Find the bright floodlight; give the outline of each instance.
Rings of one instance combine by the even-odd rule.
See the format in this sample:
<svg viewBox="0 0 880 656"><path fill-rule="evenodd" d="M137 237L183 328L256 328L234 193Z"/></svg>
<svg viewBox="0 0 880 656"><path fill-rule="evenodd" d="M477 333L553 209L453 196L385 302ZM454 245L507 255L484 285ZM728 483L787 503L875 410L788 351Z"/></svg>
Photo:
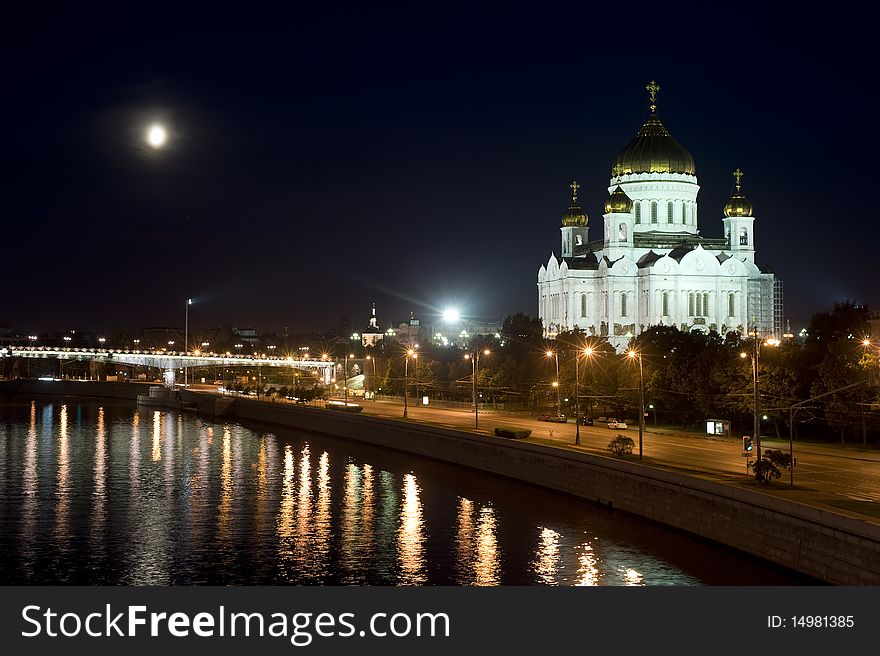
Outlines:
<svg viewBox="0 0 880 656"><path fill-rule="evenodd" d="M159 148L163 146L167 139L167 134L165 128L160 125L152 125L149 130L147 136L148 143L155 148Z"/></svg>
<svg viewBox="0 0 880 656"><path fill-rule="evenodd" d="M449 323L453 323L457 322L460 318L460 314L458 310L454 308L448 308L443 311L443 320Z"/></svg>

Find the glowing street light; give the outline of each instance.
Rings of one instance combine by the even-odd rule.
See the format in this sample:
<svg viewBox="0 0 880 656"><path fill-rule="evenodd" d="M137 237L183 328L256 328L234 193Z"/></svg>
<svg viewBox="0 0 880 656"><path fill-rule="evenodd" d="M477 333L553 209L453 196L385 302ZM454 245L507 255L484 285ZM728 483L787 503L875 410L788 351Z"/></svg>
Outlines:
<svg viewBox="0 0 880 656"><path fill-rule="evenodd" d="M417 354L413 348L411 348L406 351L405 360L405 381L403 393L404 401L403 417L408 418L408 402L407 398L408 378L408 363L410 358L417 359Z"/></svg>
<svg viewBox="0 0 880 656"><path fill-rule="evenodd" d="M347 381L348 379L348 360L355 357L354 354L346 354L344 357L344 377L343 381L344 387L344 399L347 406L348 403Z"/></svg>
<svg viewBox="0 0 880 656"><path fill-rule="evenodd" d="M460 318L460 311L456 308L448 308L443 311L442 315L443 319L446 323L457 323Z"/></svg>
<svg viewBox="0 0 880 656"><path fill-rule="evenodd" d="M473 354L469 353L464 355L464 359L470 359L472 363L472 395L475 414L475 429L478 429L478 416L479 412L478 407L477 381L479 362L481 353L479 350L475 350ZM490 355L490 350L485 348L482 352L483 355Z"/></svg>
<svg viewBox="0 0 880 656"><path fill-rule="evenodd" d="M561 400L559 386L559 372L558 353L552 350L548 350L545 355L549 358L552 357L555 359L556 369L556 379L553 383L552 386L556 388L557 392L557 415L561 415Z"/></svg>
<svg viewBox="0 0 880 656"><path fill-rule="evenodd" d="M575 407L576 429L576 439L575 444L580 446L580 433L579 429L580 423L579 400L579 362L581 354L581 351L576 351L575 356L576 371L575 386ZM585 357L590 358L594 352L591 347L585 347L582 352Z"/></svg>
<svg viewBox="0 0 880 656"><path fill-rule="evenodd" d="M639 408L638 412L639 428L639 459L642 459L643 453L644 412L644 392L643 369L641 354L632 348L627 355L631 360L638 359L639 365Z"/></svg>
<svg viewBox="0 0 880 656"><path fill-rule="evenodd" d="M372 361L373 373L372 387L373 397L374 402L375 400L375 395L377 378L376 373L376 358L371 355L367 355L365 360Z"/></svg>

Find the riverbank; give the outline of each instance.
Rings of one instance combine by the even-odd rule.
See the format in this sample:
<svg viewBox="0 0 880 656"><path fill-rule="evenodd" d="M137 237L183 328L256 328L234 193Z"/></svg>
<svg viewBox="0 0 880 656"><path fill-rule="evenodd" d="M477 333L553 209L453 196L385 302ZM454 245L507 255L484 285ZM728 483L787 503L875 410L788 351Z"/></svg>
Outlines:
<svg viewBox="0 0 880 656"><path fill-rule="evenodd" d="M335 412L328 410L187 391L181 394L204 415L278 425L331 435L424 456L477 470L519 480L637 515L758 557L812 577L836 585L879 585L880 577L880 526L875 524L736 485L652 467L646 464L573 451L555 446L520 442L406 420ZM78 394L73 386L54 388L58 384L47 381L28 381L18 389L21 393ZM47 385L34 392L32 385L37 382ZM86 383L90 385L121 386L113 383ZM90 396L100 391L93 386Z"/></svg>

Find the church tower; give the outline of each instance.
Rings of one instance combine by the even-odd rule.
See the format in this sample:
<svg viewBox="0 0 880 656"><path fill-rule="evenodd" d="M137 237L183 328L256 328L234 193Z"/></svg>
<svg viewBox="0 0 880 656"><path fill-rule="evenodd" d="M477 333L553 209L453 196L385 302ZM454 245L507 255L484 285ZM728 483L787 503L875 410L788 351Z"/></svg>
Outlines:
<svg viewBox="0 0 880 656"><path fill-rule="evenodd" d="M614 173L608 189L609 194L619 185L633 202L634 228L635 233L665 233L671 235L687 237L699 234L697 216L697 196L699 189L694 158L679 142L672 137L660 120L657 111L657 97L661 87L653 79L645 88L649 95L649 116L636 135L616 157L613 168Z"/></svg>
<svg viewBox="0 0 880 656"><path fill-rule="evenodd" d="M606 200L604 208L604 250L609 259L613 262L625 255L632 255L632 250L634 243L634 217L632 213L633 202L622 189L620 185L620 167L616 166L614 171L618 174L616 187Z"/></svg>
<svg viewBox="0 0 880 656"><path fill-rule="evenodd" d="M753 208L751 202L743 195L741 181L744 174L738 167L733 173L735 180L735 188L730 199L724 208L724 229L730 251L741 259L746 259L754 264L755 245Z"/></svg>
<svg viewBox="0 0 880 656"><path fill-rule="evenodd" d="M582 253L588 240L588 217L586 213L578 204L577 191L581 185L574 180L569 186L572 192L571 204L567 212L563 215L561 231L561 254L563 258Z"/></svg>

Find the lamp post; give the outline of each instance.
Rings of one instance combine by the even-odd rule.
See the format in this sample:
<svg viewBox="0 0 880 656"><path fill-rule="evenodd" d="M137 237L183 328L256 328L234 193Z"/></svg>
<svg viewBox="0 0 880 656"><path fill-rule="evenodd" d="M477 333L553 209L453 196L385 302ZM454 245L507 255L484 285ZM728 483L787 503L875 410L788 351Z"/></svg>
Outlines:
<svg viewBox="0 0 880 656"><path fill-rule="evenodd" d="M756 448L756 462L760 462L762 457L761 451L760 420L759 374L760 345L757 326L755 324L753 336L752 368L753 378L753 405L754 409L753 422L753 437ZM780 342L775 338L770 336L763 344L776 347ZM743 358L748 357L744 352L739 355Z"/></svg>
<svg viewBox="0 0 880 656"><path fill-rule="evenodd" d="M355 358L354 354L346 354L344 357L344 377L343 381L344 385L344 399L346 406L348 403L347 381L348 377L348 368L347 363L349 358Z"/></svg>
<svg viewBox="0 0 880 656"><path fill-rule="evenodd" d="M371 355L367 355L365 360L372 361L373 374L372 385L371 384L373 395L373 399L375 402L376 382L377 378L376 371L376 361L375 357Z"/></svg>
<svg viewBox="0 0 880 656"><path fill-rule="evenodd" d="M627 355L632 359L638 359L639 367L639 407L638 411L639 429L639 459L642 459L643 453L644 412L644 394L643 371L642 358L640 353L631 348Z"/></svg>
<svg viewBox="0 0 880 656"><path fill-rule="evenodd" d="M410 357L417 358L417 354L415 353L414 349L408 349L405 356L405 380L403 394L404 406L403 413L403 417L406 418L408 417L408 402L407 398L408 376L408 362Z"/></svg>
<svg viewBox="0 0 880 656"><path fill-rule="evenodd" d="M477 379L479 367L479 361L481 353L479 350L475 350L472 354L465 354L465 359L470 359L472 362L472 397L475 414L475 429L478 429L478 417L479 411L478 406ZM481 354L488 355L491 353L489 349L484 349Z"/></svg>
<svg viewBox="0 0 880 656"><path fill-rule="evenodd" d="M185 305L185 330L184 351L184 355L187 356L189 351L188 346L188 316L189 306L192 305L192 298L187 298ZM188 369L184 362L184 386L186 389L188 382Z"/></svg>
<svg viewBox="0 0 880 656"><path fill-rule="evenodd" d="M556 380L554 385L557 391L557 415L561 415L561 401L559 385L559 373L558 352L549 349L546 353L547 358L552 357L555 359L556 369Z"/></svg>
<svg viewBox="0 0 880 656"><path fill-rule="evenodd" d="M575 357L576 372L575 385L575 405L576 427L576 436L575 445L581 445L579 428L580 426L579 399L579 366L580 352L576 350ZM585 347L582 354L586 357L591 357L593 353L593 349L590 347Z"/></svg>

